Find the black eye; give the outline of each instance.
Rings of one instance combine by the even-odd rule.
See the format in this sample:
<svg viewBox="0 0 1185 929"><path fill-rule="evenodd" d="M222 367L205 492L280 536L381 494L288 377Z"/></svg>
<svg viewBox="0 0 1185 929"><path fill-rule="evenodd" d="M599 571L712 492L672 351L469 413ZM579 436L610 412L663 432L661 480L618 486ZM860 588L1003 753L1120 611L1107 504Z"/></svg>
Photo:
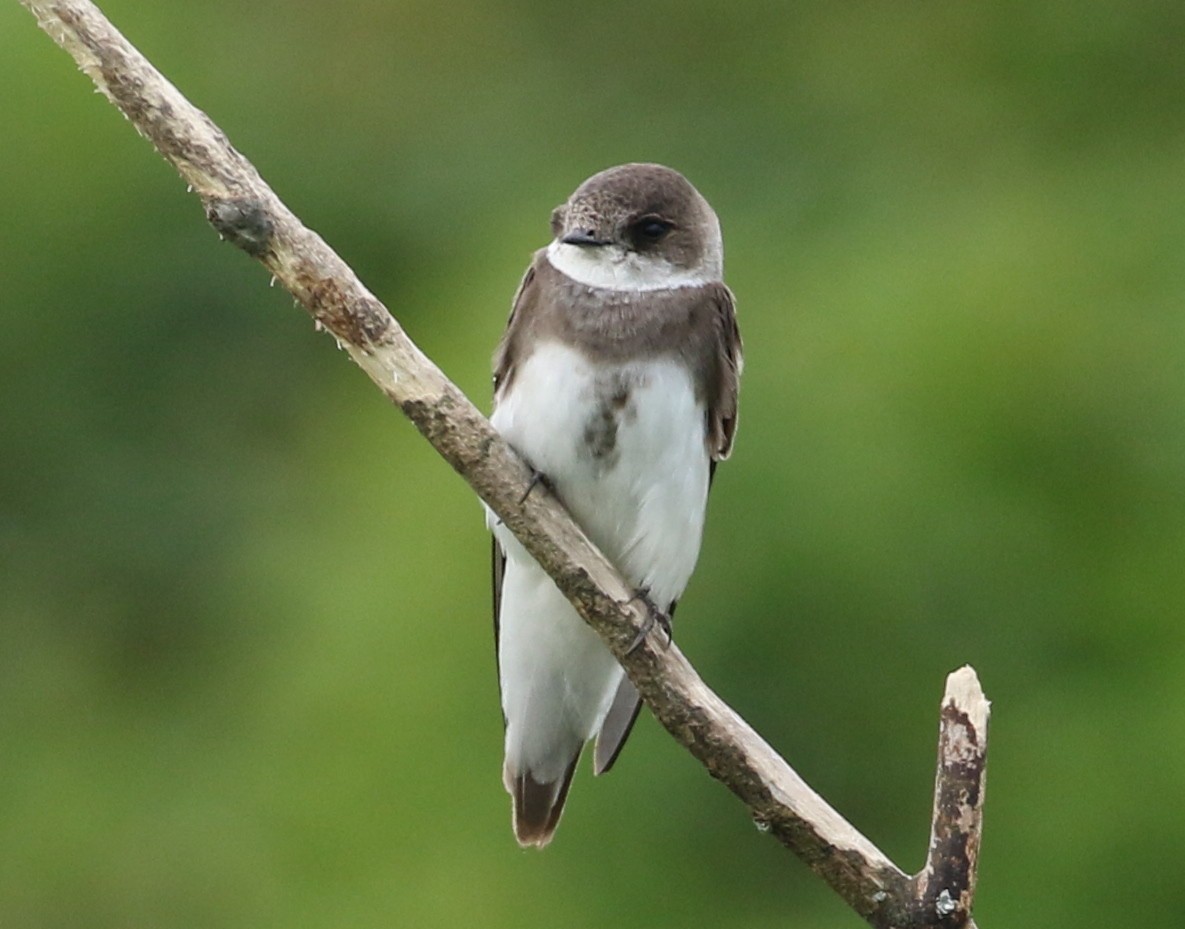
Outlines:
<svg viewBox="0 0 1185 929"><path fill-rule="evenodd" d="M658 217L650 216L642 218L635 223L633 227L637 237L641 242L652 243L659 241L673 228L673 224Z"/></svg>

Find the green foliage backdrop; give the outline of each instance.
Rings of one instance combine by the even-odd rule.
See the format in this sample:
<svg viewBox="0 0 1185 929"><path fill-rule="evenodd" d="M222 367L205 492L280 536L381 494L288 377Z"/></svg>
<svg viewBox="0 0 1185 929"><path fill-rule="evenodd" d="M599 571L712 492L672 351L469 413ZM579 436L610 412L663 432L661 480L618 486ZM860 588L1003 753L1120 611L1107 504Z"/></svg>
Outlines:
<svg viewBox="0 0 1185 929"><path fill-rule="evenodd" d="M548 211L591 171L627 160L660 160L687 172L721 214L748 353L737 453L717 479L701 566L680 610L679 641L703 673L832 802L909 870L924 855L938 701L945 672L970 660L995 707L978 916L984 928L1174 925L1185 907L1178 863L1185 839L1185 183L1185 65L1180 2L959 4L623 2L139 2L109 0L105 11L188 96L212 115L296 212L328 238L455 381L484 403L490 354L529 251L546 242ZM472 494L259 269L213 235L192 196L13 1L0 7L0 924L9 927L143 927L854 926L860 923L805 868L754 830L738 805L646 718L614 774L598 781L581 771L557 842L543 854L517 850L499 777L500 729L488 617L487 541Z"/></svg>

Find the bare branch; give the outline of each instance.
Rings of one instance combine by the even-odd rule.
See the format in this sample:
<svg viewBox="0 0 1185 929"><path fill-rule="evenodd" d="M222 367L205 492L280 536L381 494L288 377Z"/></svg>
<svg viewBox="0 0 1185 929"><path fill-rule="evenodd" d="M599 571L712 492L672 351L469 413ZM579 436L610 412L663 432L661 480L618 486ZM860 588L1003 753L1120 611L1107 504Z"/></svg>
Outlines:
<svg viewBox="0 0 1185 929"><path fill-rule="evenodd" d="M632 591L550 494L526 494L530 471L457 387L419 350L385 308L320 237L300 223L206 115L191 105L87 0L22 0L47 32L174 167L202 201L207 218L222 236L262 263L326 329L517 536L614 652L661 724L747 806L754 821L802 859L870 923L879 927L968 926L978 844L980 787L971 800L971 765L982 775L985 729L959 721L979 718L949 691L943 711L943 751L930 867L912 880L820 798L753 729L709 689L676 646L666 648L661 632L652 634L632 653L628 648L649 617ZM966 761L956 728L974 733L978 762ZM954 908L943 912L946 891Z"/></svg>
<svg viewBox="0 0 1185 929"><path fill-rule="evenodd" d="M925 908L949 920L948 925L960 925L969 917L976 883L986 771L986 742L990 704L985 697L976 674L969 665L949 674L941 710L937 768L930 847L925 867L916 879L915 895Z"/></svg>

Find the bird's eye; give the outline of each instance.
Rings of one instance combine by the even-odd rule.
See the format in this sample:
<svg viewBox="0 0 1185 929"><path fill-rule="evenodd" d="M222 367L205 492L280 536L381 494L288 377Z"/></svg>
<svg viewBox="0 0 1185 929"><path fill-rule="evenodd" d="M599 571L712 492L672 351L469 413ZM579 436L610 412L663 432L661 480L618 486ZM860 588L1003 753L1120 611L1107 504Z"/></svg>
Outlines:
<svg viewBox="0 0 1185 929"><path fill-rule="evenodd" d="M639 239L644 242L653 243L663 238L673 227L673 223L654 216L648 216L640 219L634 225L634 229Z"/></svg>

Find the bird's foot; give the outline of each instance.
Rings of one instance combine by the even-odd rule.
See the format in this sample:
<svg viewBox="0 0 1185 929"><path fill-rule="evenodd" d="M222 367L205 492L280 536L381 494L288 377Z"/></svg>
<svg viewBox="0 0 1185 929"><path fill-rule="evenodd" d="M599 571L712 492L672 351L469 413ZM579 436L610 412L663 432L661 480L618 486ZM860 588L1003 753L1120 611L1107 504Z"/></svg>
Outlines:
<svg viewBox="0 0 1185 929"><path fill-rule="evenodd" d="M520 499L519 504L524 504L536 487L541 486L554 494L554 486L550 478L543 472L531 466L531 477L526 490Z"/></svg>
<svg viewBox="0 0 1185 929"><path fill-rule="evenodd" d="M645 607L647 614L646 620L627 649L625 654L630 654L638 648L656 625L662 630L666 638L664 649L669 647L672 641L672 629L669 615L660 610L650 598L649 589L644 587L638 589L633 597L627 603L641 601Z"/></svg>

